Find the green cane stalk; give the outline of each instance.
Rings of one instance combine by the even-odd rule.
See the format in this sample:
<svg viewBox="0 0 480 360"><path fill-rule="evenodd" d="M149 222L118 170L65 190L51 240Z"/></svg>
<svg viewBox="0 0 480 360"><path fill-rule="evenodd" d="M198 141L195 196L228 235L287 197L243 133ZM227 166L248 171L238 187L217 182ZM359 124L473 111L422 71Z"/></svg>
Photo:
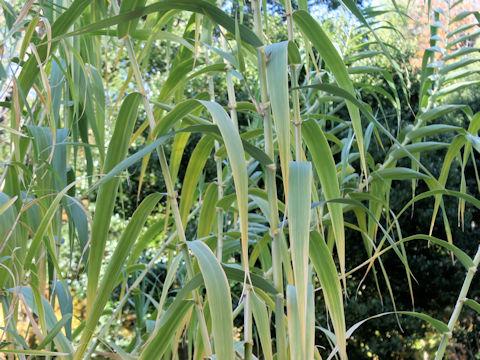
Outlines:
<svg viewBox="0 0 480 360"><path fill-rule="evenodd" d="M226 60L224 60L227 69L226 76L227 95L228 99L228 106L230 110L230 116L235 126L238 128L237 104L233 80L232 69L232 65ZM222 43L221 41L223 51L228 52L228 46L227 39L222 32ZM224 31L223 27L222 31Z"/></svg>
<svg viewBox="0 0 480 360"><path fill-rule="evenodd" d="M275 178L276 172L275 160L271 165L267 166L265 174L266 176L265 183L270 211L270 235L272 238L272 268L274 285L278 292L275 298L275 324L276 338L277 356L279 360L287 360L287 339L284 317L284 293L281 249L282 245L281 229L279 229L279 215L277 199L278 198ZM274 160L275 158L273 142L272 121L271 114L268 103L269 101L267 89L266 58L265 46L257 49L261 103L260 108L264 121L264 137L265 151L270 158ZM263 43L265 41L263 33L260 0L252 0L252 6L254 21L254 29L257 36Z"/></svg>
<svg viewBox="0 0 480 360"><path fill-rule="evenodd" d="M244 360L251 360L253 355L252 320L251 297L251 286L247 284L244 290ZM227 65L226 82L227 88L228 106L230 110L230 116L236 128L238 129L238 120L236 106L237 106L232 74L232 66L225 60ZM222 262L223 249L223 210L218 209L219 223L220 225L220 215L222 228L219 227L219 235L222 230L222 237L218 239L217 248L217 258ZM218 197L220 200L223 196L223 187L221 181L222 172L221 169L221 160L218 160L217 165L217 176L219 180L218 189ZM223 51L228 51L228 46L226 38L222 35L222 39L221 43ZM208 80L212 82L212 91L213 89L213 81L211 78ZM249 266L246 263L245 266Z"/></svg>
<svg viewBox="0 0 480 360"><path fill-rule="evenodd" d="M302 161L302 147L301 124L300 108L299 99L299 90L293 90L292 94L293 98L293 111L294 115L295 135L295 157L296 161ZM286 15L288 31L288 37L289 41L294 41L294 32L292 15L293 13L293 9L290 0L285 0L286 11ZM298 82L296 74L296 65L292 64L290 67L290 73L291 83L293 88L298 88Z"/></svg>
<svg viewBox="0 0 480 360"><path fill-rule="evenodd" d="M292 97L295 132L295 160L298 162L303 161L301 122L299 98L299 90L292 90ZM302 347L306 349L307 328L306 323L306 309L305 305L302 301L298 306L298 313L300 321L301 338L303 342ZM288 37L289 41L294 41L294 28L292 16L293 14L293 8L290 0L286 0L285 3ZM291 84L294 89L298 88L298 83L296 73L296 65L292 64L290 67L290 78ZM299 302L301 298L300 295L301 291L299 290L300 284L296 282L295 285L298 292L297 295ZM304 356L306 356L306 352L304 352ZM288 306L288 300L287 302L287 308ZM289 202L288 198L286 201ZM291 348L292 344L290 344Z"/></svg>
<svg viewBox="0 0 480 360"><path fill-rule="evenodd" d="M473 260L474 266L469 268L460 292L453 312L448 323L449 332L442 335L441 341L434 360L441 360L444 358L444 354L450 338L460 315L464 302L466 299L471 283L476 272L478 266L480 262L480 245Z"/></svg>
<svg viewBox="0 0 480 360"><path fill-rule="evenodd" d="M216 255L219 261L222 262L223 252L223 238L224 216L224 212L222 208L218 207L216 208L217 218L217 244ZM223 175L222 158L215 156L216 169L217 175L217 185L218 199L222 199L224 194L223 183ZM208 90L210 101L215 102L215 95L213 78L209 73L207 76ZM210 26L207 28L202 29L205 33L208 32L205 36L207 37L206 42L208 45L212 45L212 39L211 32L214 29ZM205 51L205 58L206 66L210 66L210 57L209 50L208 47ZM220 149L220 143L216 140L214 141L215 153Z"/></svg>

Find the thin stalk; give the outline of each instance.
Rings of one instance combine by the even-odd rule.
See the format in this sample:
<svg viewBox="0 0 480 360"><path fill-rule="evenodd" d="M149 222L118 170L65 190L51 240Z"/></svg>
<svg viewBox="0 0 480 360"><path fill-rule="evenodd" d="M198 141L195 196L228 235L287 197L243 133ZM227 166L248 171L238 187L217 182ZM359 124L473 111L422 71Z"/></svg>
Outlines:
<svg viewBox="0 0 480 360"><path fill-rule="evenodd" d="M465 301L473 278L480 262L480 245L473 260L474 266L469 268L459 295L453 312L448 323L449 332L442 335L441 341L434 360L439 360L443 359L446 348L451 337L456 323L462 310L464 301Z"/></svg>
<svg viewBox="0 0 480 360"><path fill-rule="evenodd" d="M431 94L428 99L426 106L423 107L422 113L425 113L431 109L435 106L435 94L440 90L441 86L440 79L436 78L433 83L431 90ZM376 171L380 171L388 167L396 158L389 156L385 161ZM417 113L416 122L410 131L410 133L420 128L423 124ZM368 184L374 179L370 174L367 179L359 185L359 191L366 187L368 188ZM410 142L409 134L407 134L401 144L402 148ZM434 54L432 54L431 61L434 61ZM422 107L422 103L419 103L419 107ZM436 22L440 19L436 18ZM434 35L433 33L430 35Z"/></svg>
<svg viewBox="0 0 480 360"><path fill-rule="evenodd" d="M275 298L275 324L277 355L278 360L287 360L287 355L286 330L284 316L284 296L281 248L281 238L279 226L279 215L277 197L276 178L275 180L276 170L275 161L274 163L266 167L266 179L265 184L267 193L270 212L270 235L272 238L272 259L273 279L274 285L278 292ZM275 160L273 141L273 137L271 111L268 107L269 99L267 89L266 60L265 46L257 49L261 102L260 107L264 122L264 137L265 151L270 158ZM262 26L261 9L259 0L253 0L252 5L254 21L254 27L257 37L263 42L265 42Z"/></svg>
<svg viewBox="0 0 480 360"><path fill-rule="evenodd" d="M237 307L233 310L232 314L234 321L236 318L239 314L244 308L245 303L243 299L241 299L241 300Z"/></svg>
<svg viewBox="0 0 480 360"><path fill-rule="evenodd" d="M222 262L223 254L223 237L224 215L224 210L220 207L216 207L217 219L217 244L216 255L219 262ZM217 175L217 183L218 199L222 199L224 194L223 187L223 174L222 159L215 156L216 169ZM208 75L208 90L210 98L210 101L214 102L215 100L214 86L213 77L210 75ZM209 50L206 49L205 57L206 61L206 65L209 66L210 64ZM215 153L220 149L220 143L216 140L214 141Z"/></svg>
<svg viewBox="0 0 480 360"><path fill-rule="evenodd" d="M252 312L250 300L251 294L251 289L250 285L246 285L245 291L244 310L244 360L252 360L253 343L252 334ZM226 79L228 102L228 106L230 110L230 117L238 131L238 121L237 117L235 92L232 75L232 68L230 63L225 60L227 67ZM224 51L228 51L228 46L226 38L222 34L222 47ZM218 261L221 261L222 252L220 248L217 256L220 256ZM220 198L220 186L219 189L219 200ZM248 264L244 265L248 267ZM223 195L223 188L222 193Z"/></svg>
<svg viewBox="0 0 480 360"><path fill-rule="evenodd" d="M395 159L394 157L390 156L385 160L385 162L384 163L380 165L378 169L376 170L377 172L386 169ZM373 179L373 178L370 174L369 177L362 182L359 186L359 191L363 190ZM411 132L418 129L423 125L423 121L417 121L414 125L410 131ZM421 112L425 113L433 107L433 103L430 98L427 107ZM402 147L406 146L410 141L408 134L407 134L401 144ZM435 86L433 92L434 92L439 88Z"/></svg>
<svg viewBox="0 0 480 360"><path fill-rule="evenodd" d="M252 358L253 345L252 332L252 321L251 296L251 287L247 284L245 289L244 312L244 360L251 360Z"/></svg>
<svg viewBox="0 0 480 360"><path fill-rule="evenodd" d="M219 262L222 262L223 256L223 238L224 216L224 212L222 208L216 206L217 222L217 241L216 256ZM217 180L217 185L218 199L222 199L224 194L223 187L224 180L223 175L222 158L214 156L214 159L216 164ZM202 29L202 36L208 45L212 45L212 33L213 29L212 26L205 25ZM207 76L208 90L210 101L215 102L215 92L213 78L209 73ZM210 53L208 47L205 50L205 58L206 66L210 66ZM215 154L220 148L220 144L216 139L214 142Z"/></svg>
<svg viewBox="0 0 480 360"><path fill-rule="evenodd" d="M172 211L174 215L175 223L181 244L181 250L186 266L188 279L193 278L194 274L193 265L188 250L184 227L182 222L177 199L177 194L174 188L170 172L166 158L163 146L160 146L156 149L167 189L168 196L170 199ZM149 124L153 131L156 125L153 113L143 85L143 80L135 54L131 38L128 35L125 39L125 44L133 70L139 92L141 93ZM209 336L202 305L202 300L197 289L193 293L197 313L200 323L200 328L205 349L207 355L212 355L212 350L211 345L209 340Z"/></svg>
<svg viewBox="0 0 480 360"><path fill-rule="evenodd" d="M294 126L295 124L295 161L302 161L302 147L301 124L300 108L299 99L299 90L293 90L292 97L293 95ZM286 9L286 13L288 32L288 37L289 41L294 41L294 32L292 14L293 16L293 9L290 0L286 0L285 3ZM296 73L296 67L293 63L290 67L290 76L291 84L293 88L298 88L298 83Z"/></svg>
<svg viewBox="0 0 480 360"><path fill-rule="evenodd" d="M230 116L236 128L238 129L238 122L237 109L236 111L237 105L236 98L233 80L232 70L232 66L227 60L223 60L226 64L227 69L226 76L227 93L228 99L228 106L230 110ZM228 46L226 38L222 32L222 49L228 53Z"/></svg>

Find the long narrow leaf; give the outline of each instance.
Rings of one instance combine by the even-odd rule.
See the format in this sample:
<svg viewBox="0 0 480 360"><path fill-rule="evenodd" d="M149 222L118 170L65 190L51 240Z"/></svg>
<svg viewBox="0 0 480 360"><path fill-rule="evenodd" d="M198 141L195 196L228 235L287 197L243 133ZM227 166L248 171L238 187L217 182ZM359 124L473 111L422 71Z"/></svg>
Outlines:
<svg viewBox="0 0 480 360"><path fill-rule="evenodd" d="M115 178L106 181L99 187L92 229L92 240L89 255L87 294L87 314L91 311L96 294L108 231L120 180L119 178ZM132 93L125 98L119 112L112 137L106 157L104 171L105 173L109 172L119 163L124 159L127 153L129 141L132 134L137 114L139 104L142 97L139 93Z"/></svg>
<svg viewBox="0 0 480 360"><path fill-rule="evenodd" d="M188 244L190 248L198 259L199 266L203 276L209 301L210 314L212 319L212 327L216 358L225 360L234 359L233 333L233 322L230 291L226 276L212 251L203 243L199 241L193 241Z"/></svg>
<svg viewBox="0 0 480 360"><path fill-rule="evenodd" d="M347 91L354 97L356 97L353 85L344 63L333 44L315 19L310 14L300 9L293 14L293 18L302 31L312 43L320 54L330 70L333 74L339 86ZM359 110L351 103L347 100L347 107L352 121L352 125L357 139L363 171L367 177L367 169L361 120Z"/></svg>
<svg viewBox="0 0 480 360"><path fill-rule="evenodd" d="M313 264L322 288L323 293L328 310L332 319L337 344L342 359L347 359L346 346L346 330L343 301L340 283L337 275L337 271L329 250L321 235L316 231L311 232L310 251L310 258Z"/></svg>

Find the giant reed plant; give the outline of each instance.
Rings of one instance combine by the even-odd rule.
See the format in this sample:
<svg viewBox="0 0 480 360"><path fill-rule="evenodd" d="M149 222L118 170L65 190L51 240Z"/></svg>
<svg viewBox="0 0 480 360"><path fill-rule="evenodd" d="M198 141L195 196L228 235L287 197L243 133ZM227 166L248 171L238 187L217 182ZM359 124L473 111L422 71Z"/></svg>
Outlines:
<svg viewBox="0 0 480 360"><path fill-rule="evenodd" d="M430 45L423 57L418 111L412 124L402 120L399 93L409 93L395 46L381 40L386 11L357 8L352 0L342 1L357 21L355 38L331 33L328 26L312 17L304 0L295 11L290 0L281 1L287 34L283 42L272 43L266 22L271 21L265 1L253 0L249 9L240 1L233 3L242 14L228 15L230 5L201 0L121 1L72 0L17 3L2 1L1 68L2 93L11 95L2 103L2 166L0 182L0 295L2 312L1 349L9 358L52 357L81 360L98 354L108 358L179 359L182 351L191 359L320 359L319 345L330 349L330 357L347 358L347 340L367 319L352 325L344 310L348 278L353 272L372 272L378 287L383 278L396 311L375 316L409 315L422 319L442 335L436 358L441 360L464 304L479 312L480 305L467 295L480 259L480 249L473 259L455 245L443 201L444 195L458 198L460 222L466 205L480 208L480 201L466 192L465 166L480 149L480 116L465 105L447 103L447 95L479 83L476 50L468 41L478 33L479 13L473 11L452 15L458 3L445 2L444 9L425 7L432 16ZM412 277L405 242L425 241L448 250L466 269L466 278L448 325L423 313L397 308L383 254L393 251L404 266L410 293ZM141 187L150 161L159 161L167 193L153 193L142 199L115 242L113 254L106 251L121 180L131 165L141 163ZM402 237L399 220L410 206L422 199L432 199L432 224L417 235ZM112 340L116 318L121 318L127 302L136 307L135 339L126 347ZM346 263L346 227L361 233L368 260L361 264ZM362 102L365 93L386 97L396 112L398 131L390 132L380 113L381 104ZM409 180L413 196L397 214L390 209L392 182ZM438 179L422 163L422 154L448 147ZM166 66L153 82L147 81L153 46L161 47ZM166 265L166 276L157 292L144 291L147 279L158 262ZM322 324L315 318L315 289L320 286L329 321ZM460 111L470 125L465 129L440 123L443 116ZM462 180L460 189L446 189L447 179L457 160L460 164ZM86 298L86 314L72 326L73 297ZM361 65L361 60L383 54L394 74L379 67ZM354 81L372 74L383 77L391 90ZM446 239L433 237L433 228L438 212L444 220ZM188 159L182 159L191 133L202 135ZM123 55L127 65L124 79L111 72ZM77 276L85 278L85 293L70 293ZM216 178L203 177L210 157L216 161ZM386 151L383 160L375 162L372 150L374 141ZM451 143L433 142L430 137L443 133L453 134ZM214 102L222 92L228 93L228 106ZM329 342L319 344L315 332L325 332ZM88 207L80 200L96 195L94 206ZM339 52L338 35L346 40L344 53ZM178 178L181 161L186 164L185 178ZM140 258L144 251L153 254L146 265ZM344 214L352 212L357 223L346 222ZM251 17L252 27L245 26L243 10ZM418 181L423 181L429 191L418 193ZM249 96L238 100L236 86ZM241 116L251 119L249 127L240 122ZM120 49L118 58L112 57L113 47ZM122 82L119 88L111 85L112 80ZM111 295L119 287L120 297Z"/></svg>

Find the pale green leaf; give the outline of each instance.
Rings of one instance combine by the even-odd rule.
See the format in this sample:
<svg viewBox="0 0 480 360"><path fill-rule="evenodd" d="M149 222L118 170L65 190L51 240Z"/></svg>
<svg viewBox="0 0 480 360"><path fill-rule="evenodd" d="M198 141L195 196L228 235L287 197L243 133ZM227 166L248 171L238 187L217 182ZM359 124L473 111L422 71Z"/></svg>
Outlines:
<svg viewBox="0 0 480 360"><path fill-rule="evenodd" d="M310 251L310 258L313 264L322 288L324 299L331 317L334 329L335 335L342 359L346 359L346 329L342 294L340 282L337 273L336 267L330 252L324 240L317 231L311 232Z"/></svg>
<svg viewBox="0 0 480 360"><path fill-rule="evenodd" d="M192 241L187 244L197 258L200 269L203 276L208 298L208 303L212 320L212 328L216 357L219 359L234 360L233 329L233 321L231 303L230 288L225 274L212 251L206 245L200 241Z"/></svg>

